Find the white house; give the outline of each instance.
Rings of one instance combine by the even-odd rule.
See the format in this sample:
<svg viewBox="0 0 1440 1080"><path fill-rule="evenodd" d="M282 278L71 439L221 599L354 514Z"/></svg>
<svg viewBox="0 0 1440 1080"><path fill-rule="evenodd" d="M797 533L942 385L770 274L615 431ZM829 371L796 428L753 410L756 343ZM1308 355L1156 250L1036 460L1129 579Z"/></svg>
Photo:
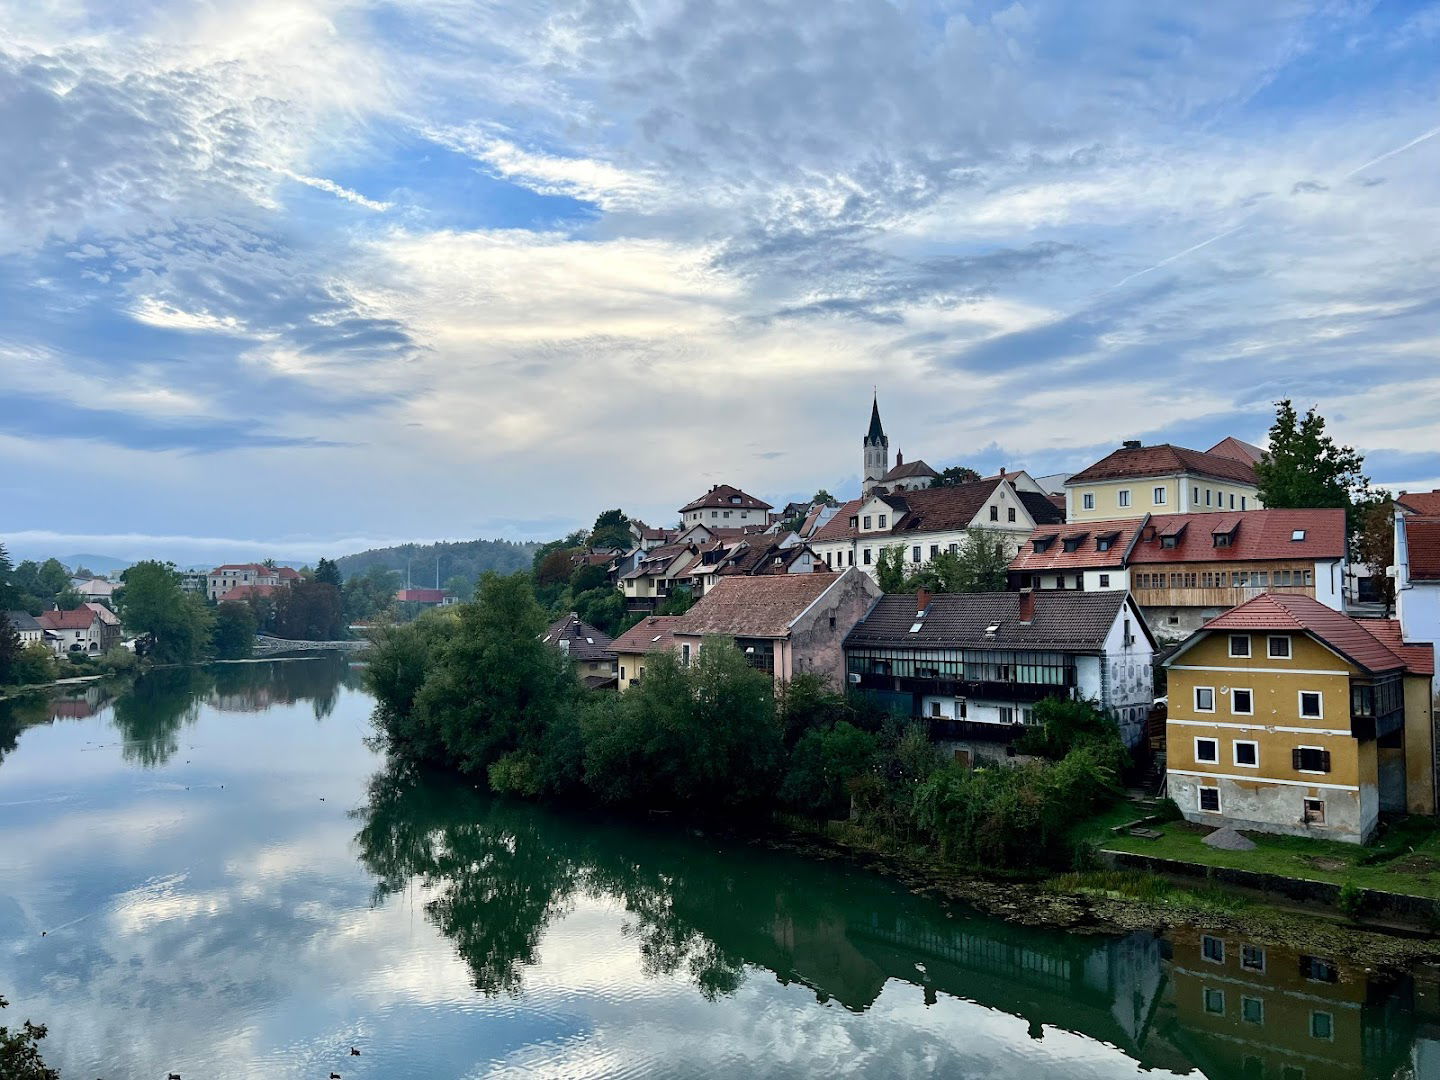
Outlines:
<svg viewBox="0 0 1440 1080"><path fill-rule="evenodd" d="M730 485L715 485L705 494L682 507L679 512L683 524L690 525L702 523L712 527L729 528L758 525L766 528L770 525L769 513L771 505Z"/></svg>
<svg viewBox="0 0 1440 1080"><path fill-rule="evenodd" d="M46 633L46 639L57 656L62 657L75 653L98 656L119 638L118 625L113 629L90 607L83 606L69 611L54 610L43 612L36 620Z"/></svg>
<svg viewBox="0 0 1440 1080"><path fill-rule="evenodd" d="M1398 508L1395 517L1394 568L1397 614L1405 641L1440 643L1440 517L1422 517ZM1440 674L1432 682L1433 691L1440 694Z"/></svg>
<svg viewBox="0 0 1440 1080"><path fill-rule="evenodd" d="M276 587L282 584L291 585L300 579L299 572L288 566L274 567L256 563L246 564L226 564L212 570L207 577L206 594L209 600L217 601L233 589L244 587Z"/></svg>
<svg viewBox="0 0 1440 1080"><path fill-rule="evenodd" d="M15 610L6 612L9 624L18 637L22 647L44 640L45 630L36 619L24 611Z"/></svg>

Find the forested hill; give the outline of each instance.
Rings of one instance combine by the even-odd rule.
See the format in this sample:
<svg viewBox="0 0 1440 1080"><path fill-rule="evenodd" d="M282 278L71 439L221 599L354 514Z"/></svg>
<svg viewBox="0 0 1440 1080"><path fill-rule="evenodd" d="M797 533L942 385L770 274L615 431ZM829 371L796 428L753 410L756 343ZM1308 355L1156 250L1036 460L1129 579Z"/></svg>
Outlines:
<svg viewBox="0 0 1440 1080"><path fill-rule="evenodd" d="M373 549L340 557L337 561L343 577L347 580L375 566L406 573L407 562L414 587L434 587L438 556L440 580L442 584L458 576L473 582L486 572L492 570L503 574L530 569L534 552L539 545L531 542L514 542L502 540L475 540L426 544L409 544Z"/></svg>

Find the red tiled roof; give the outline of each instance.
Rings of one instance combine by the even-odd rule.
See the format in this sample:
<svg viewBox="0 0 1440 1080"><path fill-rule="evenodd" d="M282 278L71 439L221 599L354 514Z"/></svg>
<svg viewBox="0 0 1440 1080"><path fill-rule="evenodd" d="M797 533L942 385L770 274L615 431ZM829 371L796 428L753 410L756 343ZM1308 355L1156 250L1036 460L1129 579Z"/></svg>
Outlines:
<svg viewBox="0 0 1440 1080"><path fill-rule="evenodd" d="M792 622L844 575L831 573L793 575L721 577L672 630L674 634L688 636L722 635L746 637L786 637Z"/></svg>
<svg viewBox="0 0 1440 1080"><path fill-rule="evenodd" d="M234 586L218 597L218 602L239 601L249 599L253 597L268 597L276 592L278 586L264 584L262 585L244 585Z"/></svg>
<svg viewBox="0 0 1440 1080"><path fill-rule="evenodd" d="M714 486L705 494L682 507L680 513L706 508L772 509L771 505L733 486L723 484Z"/></svg>
<svg viewBox="0 0 1440 1080"><path fill-rule="evenodd" d="M1230 435L1207 450L1207 454L1230 458L1253 465L1259 461L1265 452L1261 448Z"/></svg>
<svg viewBox="0 0 1440 1080"><path fill-rule="evenodd" d="M1406 660L1393 651L1359 621L1334 610L1306 595L1263 593L1233 608L1204 625L1206 631L1274 630L1278 631L1307 632L1373 674L1407 667Z"/></svg>
<svg viewBox="0 0 1440 1080"><path fill-rule="evenodd" d="M286 566L275 567L273 571L282 581L296 581L300 580L302 575L296 569Z"/></svg>
<svg viewBox="0 0 1440 1080"><path fill-rule="evenodd" d="M1356 621L1369 633L1406 662L1407 668L1412 674L1434 676L1434 653L1435 647L1433 643L1408 643L1404 641L1402 627L1398 619L1364 619Z"/></svg>
<svg viewBox="0 0 1440 1080"><path fill-rule="evenodd" d="M403 602L434 604L442 604L446 594L444 589L422 588L399 589L396 594L396 600Z"/></svg>
<svg viewBox="0 0 1440 1080"><path fill-rule="evenodd" d="M649 616L614 639L610 646L615 653L643 654L665 650L674 647L674 627L683 621L684 616Z"/></svg>
<svg viewBox="0 0 1440 1080"><path fill-rule="evenodd" d="M1440 490L1426 492L1408 493L1403 491L1397 496L1395 501L1403 507L1419 515L1429 517L1440 517Z"/></svg>
<svg viewBox="0 0 1440 1080"><path fill-rule="evenodd" d="M210 572L213 574L220 574L225 572L248 571L263 574L268 572L270 568L258 563L252 563L248 564L227 564L217 567Z"/></svg>
<svg viewBox="0 0 1440 1080"><path fill-rule="evenodd" d="M87 607L82 607L64 611L54 610L42 612L36 619L45 630L88 630L97 618L96 614Z"/></svg>
<svg viewBox="0 0 1440 1080"><path fill-rule="evenodd" d="M1124 567L1126 556L1146 519L1135 519L1039 526L1022 546L1008 568L1013 571L1040 572L1078 568ZM1064 540L1084 537L1074 552L1064 551ZM1042 552L1035 551L1035 543L1048 537L1054 537L1046 550ZM1099 550L1098 541L1101 536L1112 538L1109 550Z"/></svg>
<svg viewBox="0 0 1440 1080"><path fill-rule="evenodd" d="M1130 554L1129 565L1184 562L1223 562L1291 559L1310 560L1337 559L1346 555L1346 534L1345 511L1337 509L1304 509L1258 510L1230 513L1167 515L1153 517L1148 528ZM1214 533L1234 531L1229 546L1216 548L1213 542ZM1174 548L1162 548L1158 537L1179 532L1179 538ZM1292 539L1297 532L1304 532L1304 539Z"/></svg>
<svg viewBox="0 0 1440 1080"><path fill-rule="evenodd" d="M1151 477L1182 473L1190 473L1236 483L1254 485L1256 481L1253 464L1219 454L1197 451L1169 444L1160 444L1155 446L1123 447L1072 476L1066 486L1109 480Z"/></svg>
<svg viewBox="0 0 1440 1080"><path fill-rule="evenodd" d="M120 619L115 613L102 604L96 603L86 603L84 606L95 614L104 625L120 626Z"/></svg>
<svg viewBox="0 0 1440 1080"><path fill-rule="evenodd" d="M1425 581L1440 580L1440 517L1410 517L1404 523L1408 557L1409 575L1410 579Z"/></svg>

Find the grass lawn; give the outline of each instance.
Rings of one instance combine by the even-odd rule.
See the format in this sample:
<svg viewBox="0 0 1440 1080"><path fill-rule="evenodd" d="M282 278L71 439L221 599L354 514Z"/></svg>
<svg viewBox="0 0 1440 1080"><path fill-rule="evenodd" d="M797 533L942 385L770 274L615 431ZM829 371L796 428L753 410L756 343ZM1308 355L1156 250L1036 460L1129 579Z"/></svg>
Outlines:
<svg viewBox="0 0 1440 1080"><path fill-rule="evenodd" d="M1072 843L1097 843L1104 847L1109 847L1113 836L1110 829L1140 820L1151 812L1128 800L1121 801L1092 817L1077 822L1069 831L1069 837Z"/></svg>
<svg viewBox="0 0 1440 1080"><path fill-rule="evenodd" d="M1127 852L1211 866L1240 869L1340 884L1353 883L1358 887L1432 898L1440 897L1440 830L1421 819L1402 819L1389 824L1375 841L1365 846L1251 832L1244 833L1257 845L1253 851L1231 851L1212 849L1201 842L1209 830L1178 821L1155 827L1164 834L1159 840L1119 835L1101 841L1106 850Z"/></svg>

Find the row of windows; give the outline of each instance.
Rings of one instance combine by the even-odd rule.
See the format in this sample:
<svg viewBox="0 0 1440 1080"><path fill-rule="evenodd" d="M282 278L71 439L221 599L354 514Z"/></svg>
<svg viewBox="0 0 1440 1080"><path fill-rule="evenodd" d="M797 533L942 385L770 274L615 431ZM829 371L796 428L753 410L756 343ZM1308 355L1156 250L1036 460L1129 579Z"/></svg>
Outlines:
<svg viewBox="0 0 1440 1080"><path fill-rule="evenodd" d="M1201 812L1218 814L1223 813L1220 788L1212 786L1199 786L1197 790L1197 807ZM1324 800L1305 796L1302 807L1302 820L1304 824L1323 826L1326 820L1326 805ZM1321 751L1324 755L1328 772L1328 751ZM1294 753L1299 754L1301 750L1312 750L1316 748L1298 748Z"/></svg>
<svg viewBox="0 0 1440 1080"><path fill-rule="evenodd" d="M1201 572L1145 572L1136 574L1136 587L1143 589L1182 588L1266 588L1271 587L1314 586L1314 574L1313 569L1279 569L1272 571L1233 571L1221 570Z"/></svg>
<svg viewBox="0 0 1440 1080"><path fill-rule="evenodd" d="M1018 722L1029 725L1034 723L1034 713L1031 707L1023 707L999 706L997 710L1000 724L1012 724ZM955 719L968 719L968 701L963 698L956 698L954 715ZM942 702L938 700L931 700L929 714L930 718L945 718L950 715L945 712Z"/></svg>
<svg viewBox="0 0 1440 1080"><path fill-rule="evenodd" d="M1331 1042L1334 1037L1334 1017L1332 1013L1321 1010L1312 1010L1310 1014L1309 1033L1312 1038ZM1263 998L1247 995L1240 995L1240 1019L1244 1022L1262 1026L1265 1021ZM1226 1015L1226 994L1224 990L1207 987L1203 989L1203 1004L1206 1013L1218 1016Z"/></svg>
<svg viewBox="0 0 1440 1080"><path fill-rule="evenodd" d="M1227 493L1218 489L1203 489L1204 506L1226 508ZM1168 489L1164 486L1157 486L1152 489L1152 506L1166 506L1168 499ZM1116 493L1116 507L1124 509L1132 506L1132 489L1118 489ZM1228 509L1248 510L1248 496L1240 495L1237 508L1237 496L1232 491L1228 496ZM1096 495L1093 491L1082 494L1082 507L1088 511L1096 508ZM1193 502L1196 507L1200 506L1202 499L1202 489L1196 485L1193 489Z"/></svg>
<svg viewBox="0 0 1440 1080"><path fill-rule="evenodd" d="M1291 659L1293 654L1291 638L1287 635L1267 635L1267 659ZM1230 634L1228 645L1228 655L1232 658L1249 659L1252 655L1252 636L1247 634Z"/></svg>
<svg viewBox="0 0 1440 1080"><path fill-rule="evenodd" d="M1044 685L1067 686L1074 684L1074 660L1067 654L1052 652L1019 652L1008 650L917 649L908 651L858 648L845 650L849 673L899 677L929 678L976 682L1012 682Z"/></svg>
<svg viewBox="0 0 1440 1080"><path fill-rule="evenodd" d="M1297 709L1299 717L1305 719L1324 719L1323 696L1321 691L1302 690L1298 692ZM1231 715L1253 715L1253 691L1249 688L1228 688ZM1210 686L1197 686L1193 688L1195 713L1212 714L1216 713L1216 689Z"/></svg>

